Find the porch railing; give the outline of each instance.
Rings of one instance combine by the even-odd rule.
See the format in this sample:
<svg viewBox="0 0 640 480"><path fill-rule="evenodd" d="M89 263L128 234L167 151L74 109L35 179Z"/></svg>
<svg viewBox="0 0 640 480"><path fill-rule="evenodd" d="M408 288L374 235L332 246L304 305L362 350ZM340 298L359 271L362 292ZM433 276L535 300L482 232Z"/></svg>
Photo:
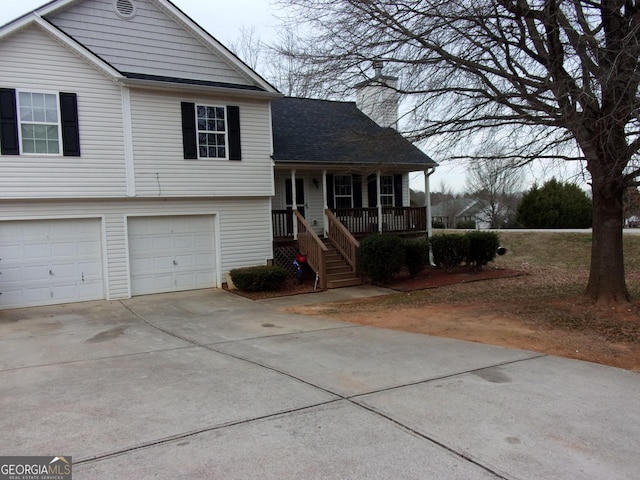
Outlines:
<svg viewBox="0 0 640 480"><path fill-rule="evenodd" d="M358 242L349 231L337 218L331 210L327 209L325 211L328 221L328 228L327 235L333 244L342 255L352 268L355 273L356 270L356 258L357 248L360 246Z"/></svg>
<svg viewBox="0 0 640 480"><path fill-rule="evenodd" d="M397 233L426 232L427 227L425 207L382 207L382 230L386 232ZM339 208L332 211L336 219L340 221L352 235L361 235L379 232L378 208ZM294 232L293 225L294 217L293 210L272 210L273 233L274 239L293 239Z"/></svg>
<svg viewBox="0 0 640 480"><path fill-rule="evenodd" d="M395 233L418 232L425 232L427 227L426 216L426 209L423 207L382 207L382 231ZM360 208L340 209L333 209L335 216L352 234L359 235L374 233L379 231L378 208Z"/></svg>
<svg viewBox="0 0 640 480"><path fill-rule="evenodd" d="M318 274L319 279L318 286L323 289L327 288L326 267L325 259L328 249L299 212L296 210L293 211L297 224L298 238L298 247L301 253L306 256L308 265Z"/></svg>
<svg viewBox="0 0 640 480"><path fill-rule="evenodd" d="M272 215L273 235L274 239L284 239L293 238L294 233L293 230L293 211L290 209L286 210L272 210Z"/></svg>

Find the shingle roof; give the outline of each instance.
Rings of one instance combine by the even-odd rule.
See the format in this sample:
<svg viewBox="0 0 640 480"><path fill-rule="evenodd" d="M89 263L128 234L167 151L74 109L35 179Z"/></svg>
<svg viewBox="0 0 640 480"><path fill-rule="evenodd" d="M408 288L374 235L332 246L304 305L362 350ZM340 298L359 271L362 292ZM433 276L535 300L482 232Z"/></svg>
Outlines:
<svg viewBox="0 0 640 480"><path fill-rule="evenodd" d="M414 166L420 169L437 165L433 160L393 129L380 127L356 107L355 103L284 97L272 101L272 112L274 151L273 159L278 163L348 164L373 165L384 164L402 166Z"/></svg>

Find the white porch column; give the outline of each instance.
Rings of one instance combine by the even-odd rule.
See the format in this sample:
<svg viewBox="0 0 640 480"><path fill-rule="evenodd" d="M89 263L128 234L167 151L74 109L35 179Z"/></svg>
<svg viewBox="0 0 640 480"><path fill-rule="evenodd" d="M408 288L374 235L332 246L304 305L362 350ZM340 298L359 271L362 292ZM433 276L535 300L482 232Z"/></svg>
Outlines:
<svg viewBox="0 0 640 480"><path fill-rule="evenodd" d="M383 217L381 199L381 172L377 170L376 175L377 197L376 202L377 200L378 218L378 229L380 233L383 233Z"/></svg>
<svg viewBox="0 0 640 480"><path fill-rule="evenodd" d="M297 239L298 234L297 219L294 212L297 211L297 202L296 179L296 170L292 168L291 173L292 197L292 206L293 214L292 212L293 222L293 232L294 240L298 240Z"/></svg>
<svg viewBox="0 0 640 480"><path fill-rule="evenodd" d="M323 210L322 214L323 222L323 231L326 237L329 228L327 214L326 216L326 211L328 208L328 203L327 180L327 171L323 169L322 174Z"/></svg>
<svg viewBox="0 0 640 480"><path fill-rule="evenodd" d="M432 217L431 212L430 189L430 175L435 172L435 168L431 168L424 171L424 178L425 198L426 220L426 229L428 237L432 237Z"/></svg>

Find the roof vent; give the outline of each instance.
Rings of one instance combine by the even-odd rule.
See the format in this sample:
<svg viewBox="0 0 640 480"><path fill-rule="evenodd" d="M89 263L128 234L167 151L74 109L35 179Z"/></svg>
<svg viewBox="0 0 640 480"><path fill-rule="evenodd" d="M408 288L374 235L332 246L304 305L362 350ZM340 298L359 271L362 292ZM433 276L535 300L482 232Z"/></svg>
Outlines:
<svg viewBox="0 0 640 480"><path fill-rule="evenodd" d="M114 3L114 7L116 12L121 18L126 19L132 19L135 15L136 11L134 5L131 0L116 0Z"/></svg>

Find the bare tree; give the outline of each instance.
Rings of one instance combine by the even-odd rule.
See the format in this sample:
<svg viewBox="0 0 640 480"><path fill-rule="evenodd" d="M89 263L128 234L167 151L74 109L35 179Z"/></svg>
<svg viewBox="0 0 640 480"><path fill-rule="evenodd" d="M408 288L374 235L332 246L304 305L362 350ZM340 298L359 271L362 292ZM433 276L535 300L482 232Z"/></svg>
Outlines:
<svg viewBox="0 0 640 480"><path fill-rule="evenodd" d="M590 275L585 294L600 302L628 302L630 298L625 281L622 241L622 201L624 188L639 183L640 113L638 97L640 42L640 0L402 0L281 0L293 7L296 20L306 19L305 39L291 54L317 68L317 73L330 83L330 90L355 83L373 59L382 59L401 79L401 91L411 112L413 138L430 140L431 148L444 145L451 155L469 156L467 149L482 142L501 146L504 156L523 163L542 158L583 159L591 178L593 202L593 236Z"/></svg>
<svg viewBox="0 0 640 480"><path fill-rule="evenodd" d="M522 171L508 161L498 160L480 160L470 166L466 178L468 191L483 202L481 213L489 223L491 228L502 228L515 213L518 196L521 192L523 185L523 176Z"/></svg>

